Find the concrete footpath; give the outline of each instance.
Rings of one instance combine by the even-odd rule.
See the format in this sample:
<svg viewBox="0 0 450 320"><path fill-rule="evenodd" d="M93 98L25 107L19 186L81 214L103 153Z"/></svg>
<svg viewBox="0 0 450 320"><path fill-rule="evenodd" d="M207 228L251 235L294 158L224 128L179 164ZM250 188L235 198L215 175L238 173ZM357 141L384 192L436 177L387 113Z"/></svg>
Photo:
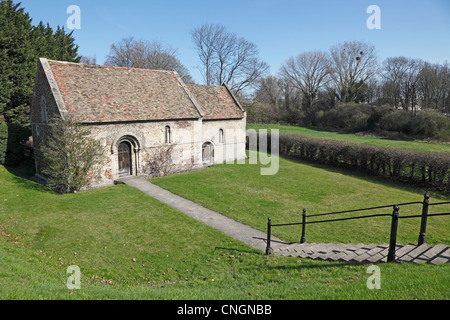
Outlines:
<svg viewBox="0 0 450 320"><path fill-rule="evenodd" d="M196 203L174 194L160 187L153 184L144 178L132 176L123 178L116 181L118 183L123 183L138 189L152 197L188 215L193 218L257 249L266 252L266 233L236 221L221 214L206 208ZM389 244L380 245L372 244L368 245L362 244L318 244L314 243L294 244L287 243L282 240L272 236L271 241L271 247L274 254L295 257L333 261L382 262L386 262ZM450 246L439 244L433 247L425 244L417 246L410 244L405 246L397 245L396 252L396 262L405 262L441 264L450 262Z"/></svg>
<svg viewBox="0 0 450 320"><path fill-rule="evenodd" d="M160 187L153 184L144 178L133 176L119 179L117 183L123 183L138 189L152 197L184 213L189 216L210 226L232 237L249 245L254 248L265 252L266 248L266 233L236 221L221 214L206 208L196 203L174 194ZM275 249L289 244L277 238L271 237L271 247Z"/></svg>

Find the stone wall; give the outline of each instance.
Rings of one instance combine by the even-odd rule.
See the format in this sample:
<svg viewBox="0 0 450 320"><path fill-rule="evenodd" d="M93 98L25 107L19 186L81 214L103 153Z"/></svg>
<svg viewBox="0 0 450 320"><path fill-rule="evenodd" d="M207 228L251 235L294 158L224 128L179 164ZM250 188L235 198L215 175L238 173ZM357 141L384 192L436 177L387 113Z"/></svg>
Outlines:
<svg viewBox="0 0 450 320"><path fill-rule="evenodd" d="M163 148L169 145L174 145L174 149L172 155L172 160L175 165L172 171L180 171L200 167L201 163L201 120L181 120L177 121L163 121L141 122L90 125L93 137L101 141L106 157L106 161L102 175L102 180L94 182L96 186L109 185L119 178L118 149L119 142L126 141L132 146L132 175L147 175L146 169L147 165L146 162L158 148ZM166 127L170 127L170 144L166 143Z"/></svg>
<svg viewBox="0 0 450 320"><path fill-rule="evenodd" d="M144 122L90 125L94 137L102 142L103 151L106 156L106 161L101 179L92 184L96 187L110 185L119 178L117 149L120 142L125 140L133 146L132 157L132 174L147 176L146 167L146 162L158 148L167 146L165 139L166 126L170 126L171 138L170 144L174 145L172 160L174 164L173 172L185 171L203 167L202 156L202 144L210 141L214 147L214 163L219 163L241 159L245 159L245 119L239 120L205 121L199 120L184 120ZM223 142L219 142L219 129L224 131Z"/></svg>
<svg viewBox="0 0 450 320"><path fill-rule="evenodd" d="M214 147L214 163L216 164L236 160L241 160L246 158L245 148L246 130L246 123L245 119L233 120L221 120L207 121L203 120L202 130L203 142L211 142ZM220 141L220 130L223 131L222 141Z"/></svg>
<svg viewBox="0 0 450 320"><path fill-rule="evenodd" d="M245 159L246 118L234 120L204 120L200 119L184 120L123 122L119 123L87 124L92 131L92 136L101 142L106 159L101 178L92 182L92 188L111 185L119 178L118 149L120 142L128 141L132 148L131 166L133 175L147 175L146 168L147 161L158 148L174 145L172 160L175 165L174 171L184 171L205 166L202 159L202 145L207 142L212 143L214 150L214 163ZM54 117L67 118L68 114L57 84L50 71L50 67L45 59L41 59L39 64L30 114L30 119L34 143L34 150L37 175L42 177L41 173L42 159L40 148L41 141L45 138L48 128L48 121ZM170 143L166 143L166 127L170 127ZM223 133L223 138L221 142L219 135L221 129Z"/></svg>
<svg viewBox="0 0 450 320"><path fill-rule="evenodd" d="M33 139L33 149L35 157L36 169L37 174L41 176L41 163L42 163L40 151L40 144L46 137L48 129L48 122L53 118L61 118L62 116L58 104L61 104L61 101L57 101L56 97L59 90L53 78L44 72L44 68L49 68L48 63L42 60L38 64L37 73L34 90L30 112L30 120Z"/></svg>

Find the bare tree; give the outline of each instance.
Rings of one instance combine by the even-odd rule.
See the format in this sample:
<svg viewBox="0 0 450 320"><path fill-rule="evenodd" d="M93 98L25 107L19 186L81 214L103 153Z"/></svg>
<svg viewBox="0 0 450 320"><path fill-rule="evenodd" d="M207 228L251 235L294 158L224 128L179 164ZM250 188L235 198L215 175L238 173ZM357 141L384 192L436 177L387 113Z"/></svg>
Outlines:
<svg viewBox="0 0 450 320"><path fill-rule="evenodd" d="M408 63L408 59L405 57L391 57L386 59L383 63L383 76L385 80L384 88L385 94L389 101L393 104L395 108L399 107L401 100L400 87L406 72L406 66Z"/></svg>
<svg viewBox="0 0 450 320"><path fill-rule="evenodd" d="M255 96L255 100L276 105L278 105L280 102L282 92L280 87L282 86L281 80L274 76L270 75L259 80Z"/></svg>
<svg viewBox="0 0 450 320"><path fill-rule="evenodd" d="M176 70L185 83L194 83L188 69L177 59L177 50L156 41L151 42L143 40L137 40L133 37L129 37L123 39L117 43L111 45L110 52L105 63L107 65L137 68L163 70Z"/></svg>
<svg viewBox="0 0 450 320"><path fill-rule="evenodd" d="M225 26L206 24L194 29L191 33L192 37L201 62L200 70L207 85L220 85L226 82L236 94L246 89L255 86L257 82L268 70L269 66L258 58L259 53L256 45L234 34L226 31Z"/></svg>
<svg viewBox="0 0 450 320"><path fill-rule="evenodd" d="M284 120L291 124L299 124L303 122L304 116L302 109L303 94L299 89L292 86L285 80L281 78L280 82L281 98L280 109L283 120Z"/></svg>
<svg viewBox="0 0 450 320"><path fill-rule="evenodd" d="M177 146L174 144L170 144L168 145L161 145L157 147L153 148L151 152L145 156L144 161L144 173L150 176L154 177L165 176L173 172L175 165L172 158L174 150Z"/></svg>
<svg viewBox="0 0 450 320"><path fill-rule="evenodd" d="M423 61L419 59L408 59L408 62L405 67L406 67L404 76L402 80L400 89L401 95L401 100L403 109L407 110L411 109L412 112L414 112L417 104L418 96L418 89L419 75L421 70L423 66Z"/></svg>
<svg viewBox="0 0 450 320"><path fill-rule="evenodd" d="M404 109L414 111L417 104L418 96L419 76L423 67L423 61L418 59L413 59L400 56L402 57L392 57L385 60L383 65L384 76L389 82L390 91L393 96L393 102L395 107L401 106Z"/></svg>
<svg viewBox="0 0 450 320"><path fill-rule="evenodd" d="M420 72L418 83L419 89L419 94L422 104L423 108L433 107L437 109L437 98L439 95L439 64L431 64L426 62Z"/></svg>
<svg viewBox="0 0 450 320"><path fill-rule="evenodd" d="M214 66L215 56L215 46L217 42L221 41L222 36L225 32L225 27L218 25L206 24L194 29L191 33L191 35L200 59L201 63L200 70L203 76L206 85L213 85Z"/></svg>
<svg viewBox="0 0 450 320"><path fill-rule="evenodd" d="M441 65L439 66L438 73L438 84L439 82L438 88L436 91L436 98L435 96L436 104L436 109L437 109L445 113L450 114L450 64L446 61Z"/></svg>
<svg viewBox="0 0 450 320"><path fill-rule="evenodd" d="M312 105L317 96L320 89L327 84L329 80L330 62L327 53L320 51L309 51L290 58L282 65L280 72L281 77L292 86L300 90L303 94L303 105L307 119L310 115Z"/></svg>
<svg viewBox="0 0 450 320"><path fill-rule="evenodd" d="M331 75L338 92L341 101L345 102L354 101L358 95L358 91L364 84L367 81L377 73L378 67L377 57L375 51L375 47L369 43L357 41L347 41L331 47L330 51L331 57Z"/></svg>
<svg viewBox="0 0 450 320"><path fill-rule="evenodd" d="M81 56L80 63L85 64L92 65L96 65L97 63L96 55L95 54L92 56Z"/></svg>
<svg viewBox="0 0 450 320"><path fill-rule="evenodd" d="M281 88L282 84L282 80L270 75L259 80L256 89L252 105L248 109L247 118L256 123L275 123L279 120L280 114L279 106L281 105L282 97L283 92Z"/></svg>
<svg viewBox="0 0 450 320"><path fill-rule="evenodd" d="M446 113L446 101L448 101L450 92L450 71L448 63L440 64L433 64L425 62L418 77L418 84L419 96L422 104L422 108L432 108Z"/></svg>

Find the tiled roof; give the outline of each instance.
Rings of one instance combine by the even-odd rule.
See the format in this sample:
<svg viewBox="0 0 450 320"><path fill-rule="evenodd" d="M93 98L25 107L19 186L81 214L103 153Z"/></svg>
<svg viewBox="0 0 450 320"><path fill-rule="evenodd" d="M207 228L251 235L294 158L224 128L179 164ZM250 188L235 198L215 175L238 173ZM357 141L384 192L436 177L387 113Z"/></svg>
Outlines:
<svg viewBox="0 0 450 320"><path fill-rule="evenodd" d="M231 94L226 86L205 86L188 84L187 86L201 107L204 113L204 119L207 120L230 119L242 119L244 116L244 112Z"/></svg>
<svg viewBox="0 0 450 320"><path fill-rule="evenodd" d="M197 119L202 117L202 110L191 97L189 92L177 73L172 71L165 71L104 66L97 66L48 60L51 71L60 91L66 109L75 121L85 123L158 120L181 119Z"/></svg>

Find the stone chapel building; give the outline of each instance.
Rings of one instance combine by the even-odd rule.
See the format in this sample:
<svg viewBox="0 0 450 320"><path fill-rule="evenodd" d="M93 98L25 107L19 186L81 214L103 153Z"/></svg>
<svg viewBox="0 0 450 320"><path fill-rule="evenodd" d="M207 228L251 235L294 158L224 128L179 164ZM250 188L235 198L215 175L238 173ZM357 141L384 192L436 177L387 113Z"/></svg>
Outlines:
<svg viewBox="0 0 450 320"><path fill-rule="evenodd" d="M54 117L67 118L90 127L95 138L101 141L106 159L101 179L94 182L93 187L112 185L119 177L144 175L147 161L152 154L152 150L173 144L172 158L176 171L182 171L228 161L245 159L246 114L235 97L226 85L218 86L205 86L185 84L176 71L169 71L90 65L48 60L42 57L38 63L38 67L30 115L37 176L42 177L42 158L39 153L40 143L48 127L49 119Z"/></svg>

